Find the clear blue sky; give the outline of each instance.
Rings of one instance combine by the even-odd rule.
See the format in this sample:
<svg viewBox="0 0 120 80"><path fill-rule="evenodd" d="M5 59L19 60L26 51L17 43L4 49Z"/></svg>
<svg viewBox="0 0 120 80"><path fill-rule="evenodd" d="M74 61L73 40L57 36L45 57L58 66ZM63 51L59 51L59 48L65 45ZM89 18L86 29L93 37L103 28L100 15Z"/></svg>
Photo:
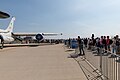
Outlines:
<svg viewBox="0 0 120 80"><path fill-rule="evenodd" d="M1 1L0 2L0 10L8 13L12 16L15 16L16 18L14 29L14 32L44 32L61 33L61 31L64 35L62 36L66 38L72 37L76 37L79 35L82 37L90 37L93 32L96 36L104 35L108 35L112 36L116 34L119 34L120 36L120 0L3 0ZM10 18L5 20L0 20L0 28L5 29L7 26L10 20Z"/></svg>

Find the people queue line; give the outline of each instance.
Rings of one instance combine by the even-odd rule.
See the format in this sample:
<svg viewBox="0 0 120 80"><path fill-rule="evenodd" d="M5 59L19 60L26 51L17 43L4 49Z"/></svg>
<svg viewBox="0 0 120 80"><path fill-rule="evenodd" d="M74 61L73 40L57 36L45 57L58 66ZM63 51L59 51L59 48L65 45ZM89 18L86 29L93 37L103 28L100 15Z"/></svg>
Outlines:
<svg viewBox="0 0 120 80"><path fill-rule="evenodd" d="M76 40L78 48L79 48L79 53L80 51L79 55L85 55L84 47L85 48L90 49L94 47L97 47L98 49L97 50L99 54L99 48L102 48L106 50L105 51L106 54L108 50L109 51L113 53L117 53L120 52L120 40L118 35L117 35L115 36L113 37L115 38L110 38L110 36L106 36L96 37L98 38L91 37L91 39L89 38L80 38L80 37L79 35L76 39L74 38L75 39L70 39L70 38L66 41L68 41L68 47L71 48L71 43L72 45L71 41L74 40Z"/></svg>

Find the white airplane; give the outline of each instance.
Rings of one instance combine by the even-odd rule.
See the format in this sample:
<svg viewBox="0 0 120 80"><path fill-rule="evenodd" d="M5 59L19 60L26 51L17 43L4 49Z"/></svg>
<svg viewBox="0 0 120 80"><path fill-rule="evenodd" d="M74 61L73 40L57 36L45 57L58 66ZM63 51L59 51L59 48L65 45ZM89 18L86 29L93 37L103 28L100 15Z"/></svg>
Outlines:
<svg viewBox="0 0 120 80"><path fill-rule="evenodd" d="M9 43L13 41L14 41L13 35L14 36L35 36L36 40L41 41L43 38L43 36L50 36L61 35L63 34L51 33L13 33L13 29L14 25L15 17L12 17L12 18L6 30L0 29L0 35L1 45L2 43L1 48L3 48L4 44L5 43Z"/></svg>

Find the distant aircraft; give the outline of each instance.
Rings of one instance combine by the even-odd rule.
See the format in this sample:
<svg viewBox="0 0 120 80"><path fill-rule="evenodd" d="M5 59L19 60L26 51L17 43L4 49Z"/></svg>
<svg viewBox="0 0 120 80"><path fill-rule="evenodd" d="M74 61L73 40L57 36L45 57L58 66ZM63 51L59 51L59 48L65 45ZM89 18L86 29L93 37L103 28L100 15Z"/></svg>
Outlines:
<svg viewBox="0 0 120 80"><path fill-rule="evenodd" d="M14 41L14 36L35 36L35 38L39 41L41 41L43 38L43 36L50 36L61 35L63 34L51 33L13 33L13 26L14 28L13 24L14 26L15 17L12 17L12 18L6 30L0 29L0 34L1 46L1 50L3 48L4 44L5 43L9 43L13 41Z"/></svg>

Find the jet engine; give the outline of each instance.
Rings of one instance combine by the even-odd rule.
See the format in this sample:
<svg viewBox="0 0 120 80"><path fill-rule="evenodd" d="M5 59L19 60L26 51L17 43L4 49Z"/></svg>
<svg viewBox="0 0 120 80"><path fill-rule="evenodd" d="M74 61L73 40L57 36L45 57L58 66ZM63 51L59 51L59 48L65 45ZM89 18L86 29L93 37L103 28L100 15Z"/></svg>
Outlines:
<svg viewBox="0 0 120 80"><path fill-rule="evenodd" d="M43 36L41 34L37 34L35 37L38 41L42 41L43 40Z"/></svg>

